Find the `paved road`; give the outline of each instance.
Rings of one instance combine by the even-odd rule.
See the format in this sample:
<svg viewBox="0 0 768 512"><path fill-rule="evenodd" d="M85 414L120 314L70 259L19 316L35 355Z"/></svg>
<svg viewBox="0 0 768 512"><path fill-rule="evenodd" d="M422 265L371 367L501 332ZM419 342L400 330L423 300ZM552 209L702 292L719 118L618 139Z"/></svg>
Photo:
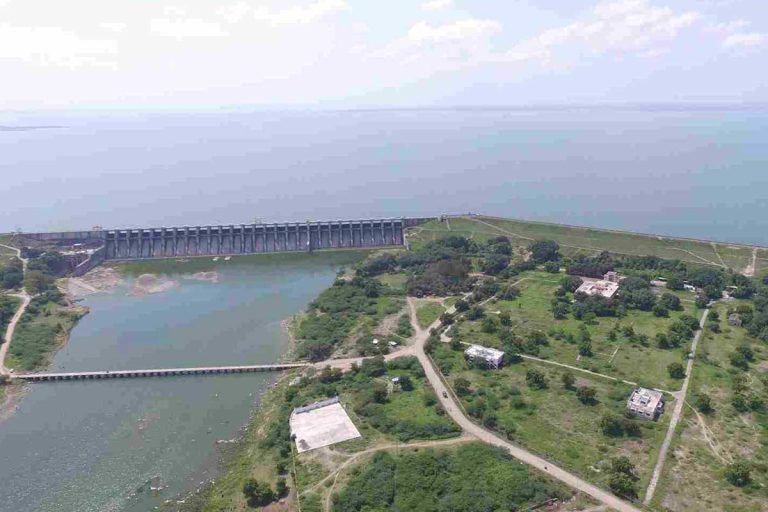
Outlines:
<svg viewBox="0 0 768 512"><path fill-rule="evenodd" d="M644 497L644 503L649 504L653 498L659 479L661 475L667 454L684 406L690 379L692 372L697 346L704 328L707 317L710 310L706 308L700 319L700 328L696 333L692 342L690 356L687 362L686 373L681 390L675 394L676 402L666 436L661 447L656 465Z"/></svg>
<svg viewBox="0 0 768 512"><path fill-rule="evenodd" d="M440 320L436 321L426 329L421 329L416 319L416 305L413 299L409 297L408 302L412 326L415 333L415 353L421 364L443 407L453 420L466 432L489 444L500 447L508 451L514 457L564 483L572 488L585 493L602 503L621 512L640 512L639 509L610 493L599 488L585 481L579 477L528 451L498 436L474 423L466 417L453 397L452 392L444 382L423 349L429 334L429 329L440 327Z"/></svg>
<svg viewBox="0 0 768 512"><path fill-rule="evenodd" d="M21 303L8 325L4 337L5 342L0 345L0 375L8 375L10 372L5 368L4 363L6 355L11 343L17 325L30 302L31 298L23 288L21 294L13 294L13 296L23 299ZM26 273L28 260L21 257L21 251L14 247L2 244L0 246L8 248L15 251L18 259L22 261L23 273Z"/></svg>

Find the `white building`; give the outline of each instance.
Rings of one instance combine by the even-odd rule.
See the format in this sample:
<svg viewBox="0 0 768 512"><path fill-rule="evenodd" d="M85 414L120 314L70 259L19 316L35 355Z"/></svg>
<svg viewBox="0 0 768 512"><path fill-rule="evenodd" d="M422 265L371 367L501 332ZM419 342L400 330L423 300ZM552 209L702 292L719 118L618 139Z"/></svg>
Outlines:
<svg viewBox="0 0 768 512"><path fill-rule="evenodd" d="M498 369L502 365L504 352L496 349L475 345L470 345L470 347L465 350L465 356L469 362L473 362L477 360L482 360L490 368Z"/></svg>
<svg viewBox="0 0 768 512"><path fill-rule="evenodd" d="M578 293L583 293L587 295L599 295L608 298L612 298L619 289L619 283L605 280L595 280L591 281L584 281L575 292Z"/></svg>
<svg viewBox="0 0 768 512"><path fill-rule="evenodd" d="M663 413L664 405L663 392L640 387L635 389L628 400L627 405L628 410L637 416L647 419L656 420Z"/></svg>

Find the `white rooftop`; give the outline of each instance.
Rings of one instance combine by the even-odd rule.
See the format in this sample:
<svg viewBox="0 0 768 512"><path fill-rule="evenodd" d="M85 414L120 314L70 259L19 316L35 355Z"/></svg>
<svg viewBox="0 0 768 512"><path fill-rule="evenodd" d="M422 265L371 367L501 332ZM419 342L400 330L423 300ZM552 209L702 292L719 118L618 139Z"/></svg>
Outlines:
<svg viewBox="0 0 768 512"><path fill-rule="evenodd" d="M619 284L615 282L603 280L595 280L593 281L586 281L582 283L576 291L576 293L584 293L588 295L599 295L609 299L619 290Z"/></svg>
<svg viewBox="0 0 768 512"><path fill-rule="evenodd" d="M291 434L294 439L299 453L360 437L361 435L349 417L339 401L338 396L334 398L294 409L289 420Z"/></svg>
<svg viewBox="0 0 768 512"><path fill-rule="evenodd" d="M474 357L480 357L484 359L491 360L499 360L504 356L504 352L496 349L482 346L478 345L470 345L470 347L465 350L465 354Z"/></svg>

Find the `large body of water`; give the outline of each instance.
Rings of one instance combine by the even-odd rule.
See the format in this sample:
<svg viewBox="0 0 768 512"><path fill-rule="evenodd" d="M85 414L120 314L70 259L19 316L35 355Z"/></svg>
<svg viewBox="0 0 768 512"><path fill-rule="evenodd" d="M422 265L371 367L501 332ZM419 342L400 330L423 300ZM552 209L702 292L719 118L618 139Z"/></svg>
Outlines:
<svg viewBox="0 0 768 512"><path fill-rule="evenodd" d="M394 216L419 216L472 211L496 215L707 238L768 244L768 143L768 111L727 111L683 112L584 110L564 111L373 111L305 113L105 114L0 115L0 125L60 125L56 128L29 130L0 130L0 231L20 227L27 231L76 228L243 223L258 218L267 221Z"/></svg>
<svg viewBox="0 0 768 512"><path fill-rule="evenodd" d="M32 384L13 415L0 423L0 512L145 512L210 477L218 458L217 441L235 437L275 374L246 374L242 375L161 378ZM289 343L280 322L296 313L331 283L338 268L360 259L360 253L341 252L304 255L241 257L216 265L221 280L216 284L178 278L180 286L167 292L143 296L130 296L128 286L111 293L92 295L85 302L92 310L75 328L69 344L56 354L51 370L62 371L269 363L279 360ZM160 476L169 489L156 496L135 492L152 476Z"/></svg>

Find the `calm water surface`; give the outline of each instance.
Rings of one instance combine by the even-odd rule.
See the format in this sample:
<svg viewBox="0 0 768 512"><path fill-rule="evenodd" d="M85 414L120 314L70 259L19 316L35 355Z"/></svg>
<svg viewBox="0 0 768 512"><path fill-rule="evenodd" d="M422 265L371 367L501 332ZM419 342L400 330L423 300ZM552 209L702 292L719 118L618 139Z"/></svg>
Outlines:
<svg viewBox="0 0 768 512"><path fill-rule="evenodd" d="M211 476L217 459L216 440L233 438L248 419L254 404L276 375L272 374L250 374L234 376L189 377L86 382L68 382L31 385L15 414L0 424L0 511L93 512L111 511L144 512ZM74 329L70 343L55 356L52 370L120 369L231 364L275 363L286 350L287 340L280 321L298 312L332 281L337 269L359 259L359 253L296 255L238 258L217 265L220 280L217 284L177 278L181 286L170 291L141 297L129 295L127 286L111 294L92 295L85 302L92 310ZM135 491L156 474L170 487L157 497Z"/></svg>
<svg viewBox="0 0 768 512"><path fill-rule="evenodd" d="M289 112L182 114L52 114L33 116L0 114L0 125L62 125L58 128L0 132L0 230L34 230L105 227L140 227L251 222L255 217L265 221L431 215L472 211L496 215L677 235L768 244L768 143L768 111L677 112L584 110L527 112L511 111L444 111Z"/></svg>

